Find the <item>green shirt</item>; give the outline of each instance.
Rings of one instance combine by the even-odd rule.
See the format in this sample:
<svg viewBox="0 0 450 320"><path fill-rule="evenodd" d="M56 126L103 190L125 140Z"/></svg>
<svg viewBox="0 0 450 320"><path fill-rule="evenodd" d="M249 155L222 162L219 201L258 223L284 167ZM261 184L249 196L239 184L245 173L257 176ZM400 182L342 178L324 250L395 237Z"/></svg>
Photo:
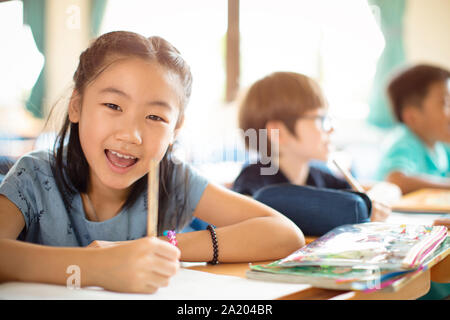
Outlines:
<svg viewBox="0 0 450 320"><path fill-rule="evenodd" d="M406 174L411 175L418 175L425 174L440 177L450 177L450 145L438 142L435 145L433 149L426 146L424 142L405 125L399 125L388 137L384 146L384 151L375 177L379 180L384 180L389 173L393 171L401 171Z"/></svg>

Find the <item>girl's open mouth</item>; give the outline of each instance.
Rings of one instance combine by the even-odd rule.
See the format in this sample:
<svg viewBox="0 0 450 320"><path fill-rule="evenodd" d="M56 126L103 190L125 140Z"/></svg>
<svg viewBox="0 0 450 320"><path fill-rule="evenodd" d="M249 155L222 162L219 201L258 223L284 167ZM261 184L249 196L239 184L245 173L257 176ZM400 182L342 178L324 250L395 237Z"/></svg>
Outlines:
<svg viewBox="0 0 450 320"><path fill-rule="evenodd" d="M112 150L106 149L105 154L109 164L113 171L117 172L118 173L123 173L127 171L136 164L139 160L140 159L130 156L124 155L118 152Z"/></svg>

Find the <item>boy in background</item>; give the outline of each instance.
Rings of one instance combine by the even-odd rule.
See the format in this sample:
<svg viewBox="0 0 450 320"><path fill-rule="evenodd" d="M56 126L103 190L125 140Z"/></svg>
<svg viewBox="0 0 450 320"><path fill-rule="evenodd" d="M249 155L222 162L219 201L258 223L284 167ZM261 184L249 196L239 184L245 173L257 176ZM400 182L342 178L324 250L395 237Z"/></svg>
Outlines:
<svg viewBox="0 0 450 320"><path fill-rule="evenodd" d="M338 190L350 190L351 186L343 179L336 176L325 166L313 165L313 161L327 161L331 150L330 136L333 130L328 113L328 104L319 85L312 79L302 74L291 72L275 72L255 82L249 89L239 107L239 126L245 133L249 130L267 130L266 141L258 141L257 146L252 146L245 140L247 150L254 148L260 153L259 147L263 145L268 146L268 150L278 150L277 154L270 154L271 166L276 165L279 169L275 174L263 175L261 170L265 167L260 163L251 164L243 168L233 185L233 190L242 194L252 196L264 187L288 183L293 185ZM390 208L382 205L376 201L372 201L370 221L385 221L391 212ZM274 142L271 134L274 130L279 133ZM328 201L324 197L322 205ZM277 148L272 148L275 143Z"/></svg>
<svg viewBox="0 0 450 320"><path fill-rule="evenodd" d="M378 179L387 181L398 185L404 194L423 188L441 188L450 189L450 104L449 83L450 71L434 66L421 64L405 69L394 76L388 84L387 92L393 112L399 124L387 141L387 147L381 159L377 175Z"/></svg>

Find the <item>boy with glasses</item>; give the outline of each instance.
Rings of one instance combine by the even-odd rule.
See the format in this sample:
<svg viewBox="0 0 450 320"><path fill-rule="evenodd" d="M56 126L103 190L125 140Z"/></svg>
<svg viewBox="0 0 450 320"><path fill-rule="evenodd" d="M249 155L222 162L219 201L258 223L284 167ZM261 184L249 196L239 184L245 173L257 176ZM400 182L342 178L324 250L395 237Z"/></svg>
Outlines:
<svg viewBox="0 0 450 320"><path fill-rule="evenodd" d="M351 186L345 180L335 176L326 166L313 164L315 160L326 161L331 150L330 136L333 131L331 120L327 113L327 103L318 84L310 78L301 74L290 72L275 72L254 83L249 89L240 105L239 116L239 127L245 132L252 130L267 132L265 137L259 134L257 144L251 144L245 139L246 148L253 149L259 153L271 151L270 158L272 167L274 163L278 168L277 173L270 175L264 175L261 170L266 165L261 163L251 164L243 168L233 185L233 190L243 194L253 196L264 187L282 184L287 184L325 189L350 190ZM372 201L372 213L370 217L370 221L385 221L391 209ZM323 197L323 205L327 205L327 198ZM261 150L260 146L268 146L266 150ZM276 135L270 134L275 131Z"/></svg>

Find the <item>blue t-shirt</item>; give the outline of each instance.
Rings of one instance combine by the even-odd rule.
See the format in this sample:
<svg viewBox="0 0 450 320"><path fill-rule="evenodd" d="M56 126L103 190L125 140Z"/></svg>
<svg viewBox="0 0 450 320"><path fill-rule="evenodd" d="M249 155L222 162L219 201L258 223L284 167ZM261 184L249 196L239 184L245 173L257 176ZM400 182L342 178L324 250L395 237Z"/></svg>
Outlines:
<svg viewBox="0 0 450 320"><path fill-rule="evenodd" d="M418 175L425 174L440 177L450 177L450 146L443 143L437 142L433 149L428 148L422 140L417 136L405 125L399 125L388 137L384 146L383 154L376 175L376 180L384 180L390 172L397 171L401 171L409 175Z"/></svg>
<svg viewBox="0 0 450 320"><path fill-rule="evenodd" d="M137 239L146 236L147 216L147 189L142 193L130 208L124 208L113 218L99 222L94 222L87 219L84 210L80 194L76 194L71 198L70 213L65 207L62 196L57 187L50 165L51 152L47 150L40 150L28 153L19 159L7 174L0 186L0 194L4 195L17 206L23 215L26 224L18 239L39 244L54 246L85 246L94 240L121 241ZM170 229L180 230L192 221L194 211L207 185L208 181L187 164L177 161L174 165L170 183L167 187L169 194L165 215L163 230Z"/></svg>

